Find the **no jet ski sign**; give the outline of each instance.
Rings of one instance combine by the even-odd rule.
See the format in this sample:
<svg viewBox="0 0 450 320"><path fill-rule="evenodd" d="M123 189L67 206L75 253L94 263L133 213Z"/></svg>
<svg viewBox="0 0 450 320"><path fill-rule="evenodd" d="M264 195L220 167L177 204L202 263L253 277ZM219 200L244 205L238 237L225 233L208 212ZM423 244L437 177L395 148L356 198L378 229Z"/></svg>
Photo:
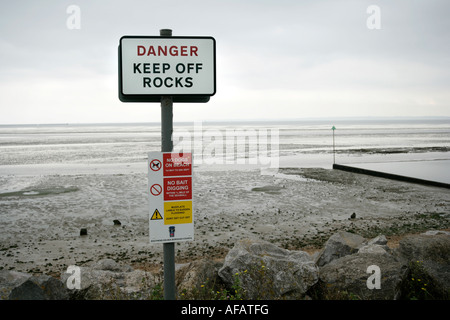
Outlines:
<svg viewBox="0 0 450 320"><path fill-rule="evenodd" d="M162 96L172 96L174 102L208 102L210 97L216 93L216 78L215 39L211 37L168 37L146 36L124 36L120 39L119 50L119 99L123 102L160 102Z"/></svg>

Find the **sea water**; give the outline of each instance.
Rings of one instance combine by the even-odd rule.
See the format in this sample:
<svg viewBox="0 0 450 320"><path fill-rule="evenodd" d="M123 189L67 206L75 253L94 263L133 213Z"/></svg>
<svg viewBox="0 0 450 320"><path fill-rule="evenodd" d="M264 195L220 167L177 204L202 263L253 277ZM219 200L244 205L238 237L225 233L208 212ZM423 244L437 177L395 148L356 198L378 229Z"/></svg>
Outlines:
<svg viewBox="0 0 450 320"><path fill-rule="evenodd" d="M279 167L314 167L331 168L333 163L347 164L358 163L370 164L377 163L385 168L411 168L410 172L421 170L423 178L436 179L436 174L449 182L450 146L450 118L437 119L393 120L331 120L220 122L174 123L174 147L178 150L182 144L187 151L191 145L194 150L194 160L197 170L238 170L253 169L259 165L275 165ZM130 124L70 124L48 125L0 125L0 175L2 179L0 193L17 191L23 189L38 176L81 174L114 174L145 173L148 152L161 150L161 128L159 123L134 123ZM262 164L262 156L271 161ZM239 135L244 135L244 139L235 138ZM235 144L228 148L231 140ZM423 166L418 169L418 162Z"/></svg>

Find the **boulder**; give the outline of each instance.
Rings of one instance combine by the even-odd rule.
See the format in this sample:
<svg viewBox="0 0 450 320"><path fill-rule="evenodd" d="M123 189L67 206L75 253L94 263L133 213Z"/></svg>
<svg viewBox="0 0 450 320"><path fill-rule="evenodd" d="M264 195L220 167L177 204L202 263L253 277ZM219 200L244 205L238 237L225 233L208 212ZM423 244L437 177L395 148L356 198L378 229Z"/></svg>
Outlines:
<svg viewBox="0 0 450 320"><path fill-rule="evenodd" d="M332 235L318 259L320 266L320 280L315 292L321 291L321 295L313 294L323 299L346 298L355 297L361 299L403 299L418 295L410 290L416 290L409 284L412 272L420 272L423 280L432 278L428 288L433 291L433 295L439 297L448 297L450 290L450 236L448 232L434 231L429 231L423 234L408 236L401 240L397 249L391 250L387 245L386 237L382 235L368 241L361 241L361 237L355 241L343 241L349 234ZM380 276L379 290L368 284L369 278L373 276L371 272L375 272L374 267L379 270Z"/></svg>
<svg viewBox="0 0 450 320"><path fill-rule="evenodd" d="M8 299L11 300L46 300L43 290L39 286L35 281L34 277L30 277L30 278L20 285L12 289Z"/></svg>
<svg viewBox="0 0 450 320"><path fill-rule="evenodd" d="M386 246L374 244L370 245L365 245L358 249L358 253L362 253L381 254L387 254L389 250L390 249Z"/></svg>
<svg viewBox="0 0 450 320"><path fill-rule="evenodd" d="M80 267L80 289L75 288L70 290L70 299L88 300L119 299L141 299L148 295L150 290L156 283L155 278L151 273L140 270L134 270L131 266L125 265L121 265L111 259L103 259L89 266ZM71 274L64 272L61 275L61 279L65 285Z"/></svg>
<svg viewBox="0 0 450 320"><path fill-rule="evenodd" d="M424 231L423 235L450 235L450 231L440 230L429 230L425 232Z"/></svg>
<svg viewBox="0 0 450 320"><path fill-rule="evenodd" d="M208 299L209 297L206 292L201 291L214 290L215 293L218 289L218 285L221 281L218 275L218 270L222 267L222 263L205 259L181 265L176 270L176 285L179 294L184 293L189 293L195 291L197 292L197 297ZM201 294L204 293L204 296Z"/></svg>
<svg viewBox="0 0 450 320"><path fill-rule="evenodd" d="M329 238L324 247L316 259L316 264L321 267L329 263L334 260L347 255L352 254L357 252L361 246L365 243L366 239L359 235L347 232L339 232L334 234Z"/></svg>
<svg viewBox="0 0 450 320"><path fill-rule="evenodd" d="M4 271L0 271L0 298L3 300L7 299L12 300L67 300L69 297L68 291L62 282L57 279L47 275L33 276L29 274L19 272L2 270Z"/></svg>
<svg viewBox="0 0 450 320"><path fill-rule="evenodd" d="M372 239L370 239L367 243L368 245L372 245L372 244L385 246L386 244L387 246L387 239L384 235L380 235Z"/></svg>
<svg viewBox="0 0 450 320"><path fill-rule="evenodd" d="M318 280L318 269L308 254L302 251L291 251L280 248L268 242L252 240L240 240L229 252L225 259L223 266L219 271L219 276L230 289L232 293L236 293L237 289L242 289L244 298L253 299L296 298L304 295L310 287L314 285Z"/></svg>
<svg viewBox="0 0 450 320"><path fill-rule="evenodd" d="M69 298L69 294L68 290L65 286L60 280L50 276L46 275L42 275L38 276L33 276L31 277L19 286L15 287L11 292L9 298L11 300L66 300Z"/></svg>
<svg viewBox="0 0 450 320"><path fill-rule="evenodd" d="M0 270L0 300L5 300L9 299L10 293L15 287L19 286L29 279L32 275L16 271L6 270Z"/></svg>
<svg viewBox="0 0 450 320"><path fill-rule="evenodd" d="M406 265L399 261L392 255L388 253L378 245L370 245L354 254L348 255L334 260L320 268L320 281L323 288L322 299L349 299L354 298L368 300L392 300L400 298L401 294L401 285L407 274L407 269ZM379 286L374 285L378 281Z"/></svg>
<svg viewBox="0 0 450 320"><path fill-rule="evenodd" d="M377 253L381 254L386 253L390 253L390 249L387 245L387 240L385 236L384 235L380 235L376 237L367 241L367 243L364 242L358 249L358 253Z"/></svg>
<svg viewBox="0 0 450 320"><path fill-rule="evenodd" d="M396 252L399 258L403 260L406 263L420 263L423 267L424 270L433 281L435 285L448 294L450 293L450 235L445 232L431 232L429 231L424 234L408 236L402 239Z"/></svg>

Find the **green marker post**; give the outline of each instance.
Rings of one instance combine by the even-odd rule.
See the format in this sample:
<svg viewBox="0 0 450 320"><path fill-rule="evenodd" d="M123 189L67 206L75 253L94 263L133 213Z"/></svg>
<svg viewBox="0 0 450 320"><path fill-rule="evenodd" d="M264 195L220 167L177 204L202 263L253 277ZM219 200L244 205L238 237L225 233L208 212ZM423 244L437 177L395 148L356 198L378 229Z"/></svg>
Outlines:
<svg viewBox="0 0 450 320"><path fill-rule="evenodd" d="M333 164L335 164L335 135L334 133L336 129L334 125L331 129L332 129L333 133Z"/></svg>

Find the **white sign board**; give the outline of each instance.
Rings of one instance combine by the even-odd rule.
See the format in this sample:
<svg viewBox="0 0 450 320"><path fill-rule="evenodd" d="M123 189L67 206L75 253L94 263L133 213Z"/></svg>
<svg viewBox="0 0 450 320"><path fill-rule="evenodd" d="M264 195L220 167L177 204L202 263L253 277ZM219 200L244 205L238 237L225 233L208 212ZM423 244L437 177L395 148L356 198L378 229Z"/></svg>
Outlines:
<svg viewBox="0 0 450 320"><path fill-rule="evenodd" d="M177 96L181 97L181 103L184 96L187 102L196 97L208 97L214 95L216 90L215 71L215 39L211 37L161 37L139 36L125 36L120 39L119 52L119 98L124 102L145 101L159 101L161 96L174 96L174 101L177 102Z"/></svg>
<svg viewBox="0 0 450 320"><path fill-rule="evenodd" d="M149 231L150 243L163 243L193 240L194 236L194 229L193 225L194 217L192 201L193 190L192 189L192 153L149 152L148 157L148 174L149 218Z"/></svg>

